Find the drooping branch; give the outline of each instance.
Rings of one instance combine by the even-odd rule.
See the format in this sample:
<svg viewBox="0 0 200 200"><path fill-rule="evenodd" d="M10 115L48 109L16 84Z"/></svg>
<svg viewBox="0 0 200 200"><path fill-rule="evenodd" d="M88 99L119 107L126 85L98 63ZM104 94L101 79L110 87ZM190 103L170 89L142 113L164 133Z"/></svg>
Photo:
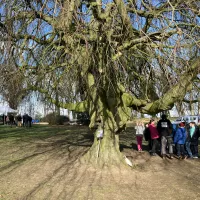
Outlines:
<svg viewBox="0 0 200 200"><path fill-rule="evenodd" d="M56 18L45 14L43 12L37 11L27 11L29 12L25 11L27 12L18 12L17 15L12 16L12 17L7 19L5 22L5 23L9 23L13 21L24 19L41 19L48 23L49 24L53 26L55 26L56 22Z"/></svg>
<svg viewBox="0 0 200 200"><path fill-rule="evenodd" d="M155 101L156 102L149 103L144 107L142 107L141 112L145 113L154 114L162 111L171 109L174 105L175 102L179 101L184 99L186 92L187 92L192 89L192 81L195 79L200 68L200 58L197 58L196 60L191 66L180 78L179 82L166 92L160 99Z"/></svg>
<svg viewBox="0 0 200 200"><path fill-rule="evenodd" d="M139 99L132 95L128 93L123 93L122 98L122 99L124 103L127 107L131 107L137 110L138 110L144 106L147 105L147 101L145 100L143 100Z"/></svg>
<svg viewBox="0 0 200 200"><path fill-rule="evenodd" d="M196 45L199 40L198 35L199 24L193 21L197 13L192 15L188 20L184 18L189 12L193 13L194 7L189 7L189 1L185 1L187 8L183 2L179 0L173 2L163 1L156 5L148 1L135 1L115 0L110 2L99 0L86 1L66 0L53 5L53 1L51 7L55 6L56 12L55 16L50 12L46 12L44 8L39 11L35 11L33 6L29 8L29 12L20 12L20 8L13 17L9 17L2 23L8 26L10 22L15 23L26 21L18 30L10 30L15 33L10 37L17 38L18 42L19 48L24 50L23 58L26 62L20 62L21 68L24 63L24 69L37 81L45 85L46 88L50 88L49 91L40 91L52 102L59 104L53 100L51 94L54 89L54 83L61 77L69 72L72 73L75 80L79 79L87 85L84 89L85 99L90 99L90 105L83 107L90 107L90 111L94 113L94 116L98 115L101 106L99 102L105 102L105 104L113 113L114 117L116 113L117 107L124 108L126 105L140 111L150 113L155 113L170 108L176 100L182 99L185 92L189 90L190 82L193 81L193 74L185 68L181 71L188 73L186 81L183 76L180 82L175 85L171 82L174 88L160 92L156 84L160 84L165 85L162 75L155 75L167 70L174 76L179 76L178 66L171 66L176 64L179 57L185 57L179 53L179 49L184 48L186 52L193 47L188 45ZM191 25L196 28L192 31L197 31L197 38L191 41L185 40L184 30L191 30ZM117 83L120 82L132 90L133 96L125 91L121 92L117 92ZM63 104L61 99L60 107L75 109L71 104ZM86 77L90 72L93 77L94 81L87 81ZM40 45L32 46L32 40ZM52 74L56 75L55 80L51 80ZM106 91L104 97L99 92ZM48 8L48 2L42 7ZM31 54L35 54L34 61L32 59ZM26 50L31 45L32 51ZM116 89L116 94L111 89L112 87ZM163 57L163 59L154 59L158 57ZM49 35L44 38L44 33ZM43 80L44 75L48 80ZM43 25L48 26L45 30ZM63 83L57 82L58 86ZM32 29L27 32L27 28ZM55 31L57 34L51 34ZM177 95L178 92L183 95ZM143 78L138 77L142 75Z"/></svg>
<svg viewBox="0 0 200 200"><path fill-rule="evenodd" d="M156 42L156 41L160 41L168 39L171 36L177 32L176 28L175 30L173 30L166 32L164 30L160 32L151 33L139 38L135 38L131 40L127 41L126 41L120 46L118 48L117 55L116 53L113 57L113 60L115 60L122 56L122 53L120 53L124 50L128 50L133 47L139 44L144 44L151 43L149 44Z"/></svg>
<svg viewBox="0 0 200 200"><path fill-rule="evenodd" d="M125 1L118 0L113 1L115 2L119 11L120 15L122 19L123 24L128 30L128 32L132 33L133 29L134 30L129 16L127 10L126 6L124 2Z"/></svg>
<svg viewBox="0 0 200 200"><path fill-rule="evenodd" d="M89 102L85 101L74 103L67 103L59 101L58 101L52 97L49 93L50 92L40 87L34 86L29 86L29 90L41 92L39 93L44 94L46 99L50 102L59 107L67 109L72 111L81 112L87 112L88 110L88 103Z"/></svg>
<svg viewBox="0 0 200 200"><path fill-rule="evenodd" d="M200 102L200 99L194 99L190 100L186 99L181 100L186 103L196 103Z"/></svg>
<svg viewBox="0 0 200 200"><path fill-rule="evenodd" d="M33 35L25 34L12 34L12 37L16 40L25 39L23 40L28 40L30 39L42 45L48 44L52 42L54 39L56 34L54 33L52 33L50 37L47 39L42 39L37 37Z"/></svg>

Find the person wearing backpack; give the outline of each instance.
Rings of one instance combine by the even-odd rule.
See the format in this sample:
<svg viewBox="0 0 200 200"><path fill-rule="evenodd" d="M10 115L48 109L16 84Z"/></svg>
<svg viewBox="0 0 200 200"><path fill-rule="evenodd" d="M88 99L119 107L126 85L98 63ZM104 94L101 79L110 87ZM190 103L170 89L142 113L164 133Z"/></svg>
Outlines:
<svg viewBox="0 0 200 200"><path fill-rule="evenodd" d="M162 158L166 158L166 151L168 145L169 148L169 152L171 160L173 157L173 149L172 145L173 141L172 136L172 125L170 121L164 113L161 117L161 118L158 122L157 127L159 134L161 138L161 152Z"/></svg>
<svg viewBox="0 0 200 200"><path fill-rule="evenodd" d="M184 159L185 157L185 153L184 146L186 139L186 134L185 125L182 121L179 125L179 126L175 134L174 139L174 143L176 144L177 152L178 159Z"/></svg>

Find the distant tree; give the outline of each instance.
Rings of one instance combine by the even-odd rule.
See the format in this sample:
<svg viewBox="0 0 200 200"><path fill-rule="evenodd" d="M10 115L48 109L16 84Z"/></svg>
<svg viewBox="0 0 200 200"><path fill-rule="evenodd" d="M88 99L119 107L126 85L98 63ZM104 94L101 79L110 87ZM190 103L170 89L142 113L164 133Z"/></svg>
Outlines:
<svg viewBox="0 0 200 200"><path fill-rule="evenodd" d="M15 49L13 43L14 45L14 42L12 38L9 34L9 33L13 32L14 27L13 25L14 21L9 21L6 26L7 27L0 25L1 30L0 33L0 93L5 101L7 101L10 107L16 110L19 104L27 94L26 86L25 81L25 77L23 72L19 71L18 64L16 63L18 59L18 55L17 51L19 50L20 52L20 49ZM1 2L0 7L5 10L5 12L7 16L12 17L12 9L8 9L9 5L7 4L2 4ZM0 16L1 20L6 18L4 17L6 16L1 15Z"/></svg>
<svg viewBox="0 0 200 200"><path fill-rule="evenodd" d="M12 55L8 55L5 57L2 56L2 59L0 65L0 93L5 101L7 101L10 107L14 109L17 109L18 105L21 103L24 98L28 93L25 81L25 77L23 73L17 69L19 68L14 63Z"/></svg>
<svg viewBox="0 0 200 200"><path fill-rule="evenodd" d="M36 111L35 118L35 119L39 120L42 119L43 115L41 113L37 112Z"/></svg>

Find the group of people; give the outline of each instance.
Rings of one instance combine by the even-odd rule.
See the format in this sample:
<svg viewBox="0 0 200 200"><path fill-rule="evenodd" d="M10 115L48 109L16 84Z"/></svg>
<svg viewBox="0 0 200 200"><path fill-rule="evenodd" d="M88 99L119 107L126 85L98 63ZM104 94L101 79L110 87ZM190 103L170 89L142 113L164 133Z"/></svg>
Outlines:
<svg viewBox="0 0 200 200"><path fill-rule="evenodd" d="M19 127L31 127L32 123L32 117L27 114L24 114L22 117L20 114L15 116L13 114L9 114L11 115L5 116L5 120L6 124L11 126L12 127L13 125Z"/></svg>
<svg viewBox="0 0 200 200"><path fill-rule="evenodd" d="M156 127L155 119L151 119L149 123L145 125L142 121L137 122L136 127L135 125L136 133L137 145L138 151L142 151L142 141L144 136L146 141L148 141L149 151L152 156L156 156L159 151L163 159L168 157L172 159L175 153L178 157L178 159L187 159L198 158L198 141L200 134L199 129L195 122L190 122L188 125L184 122L179 123L176 128L173 127L170 121L164 113L161 118L158 122Z"/></svg>

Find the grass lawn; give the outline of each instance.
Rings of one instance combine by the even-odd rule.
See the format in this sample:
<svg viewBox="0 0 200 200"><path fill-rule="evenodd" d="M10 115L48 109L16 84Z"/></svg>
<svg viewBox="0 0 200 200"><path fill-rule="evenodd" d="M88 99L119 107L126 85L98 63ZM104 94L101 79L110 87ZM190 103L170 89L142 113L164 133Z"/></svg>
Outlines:
<svg viewBox="0 0 200 200"><path fill-rule="evenodd" d="M31 157L33 157L40 153L44 151L52 150L58 147L62 149L66 146L81 145L81 143L87 143L86 138L85 140L84 135L88 135L89 131L86 127L82 127L68 126L67 128L63 126L55 126L35 125L30 128L18 128L7 126L2 125L0 128L0 143L1 149L0 156L1 160L0 167L0 171L8 167L16 164L23 163L23 161L27 160Z"/></svg>
<svg viewBox="0 0 200 200"><path fill-rule="evenodd" d="M155 157L150 157L147 148L146 142L144 142L144 152L140 153L136 151L136 145L134 133L134 128L130 126L120 137L120 144L121 151L134 163L134 168L111 166L106 166L102 169L98 169L80 162L79 158L86 153L92 144L93 140L93 134L87 127L81 126L53 126L35 125L30 129L10 127L1 125L0 128L0 200L61 200L70 199L79 200L103 200L107 199L112 200L120 199L118 200L148 199L152 200L157 199L161 200L176 199L200 199L200 164L199 159L180 161L176 159L172 160L162 160L159 156Z"/></svg>

